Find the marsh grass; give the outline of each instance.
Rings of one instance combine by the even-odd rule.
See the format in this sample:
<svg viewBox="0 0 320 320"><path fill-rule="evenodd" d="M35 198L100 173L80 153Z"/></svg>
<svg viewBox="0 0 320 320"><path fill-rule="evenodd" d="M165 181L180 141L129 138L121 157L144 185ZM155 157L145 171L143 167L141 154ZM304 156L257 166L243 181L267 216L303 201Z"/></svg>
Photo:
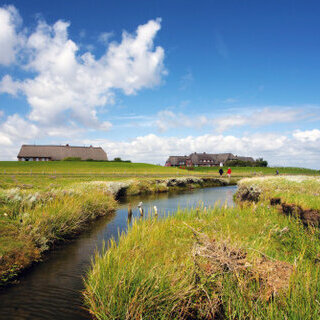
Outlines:
<svg viewBox="0 0 320 320"><path fill-rule="evenodd" d="M242 208L222 208L179 210L174 215L161 219L152 218L140 221L136 220L126 233L121 234L118 244L111 240L101 254L96 254L92 267L86 278L84 295L87 307L97 319L230 319L315 319L320 315L319 267L316 263L320 246L318 229L310 229L307 233L300 222L289 217L279 215L278 211L263 204L249 205ZM237 273L225 271L208 272L212 266L210 259L194 256L196 240L190 227L217 242L226 243L233 248L238 248L246 252L247 261L255 271L255 265L262 257L268 260L291 265L293 270L287 287L277 292L267 299L262 291L262 285L259 275L253 278L251 273Z"/></svg>
<svg viewBox="0 0 320 320"><path fill-rule="evenodd" d="M52 190L48 192L32 192L32 190L9 189L0 191L0 285L4 284L17 275L22 270L41 258L41 254L50 248L55 242L64 240L74 236L82 230L91 221L100 216L106 215L115 209L116 202L111 194L99 189L93 189L79 188L79 190L70 189L64 190Z"/></svg>
<svg viewBox="0 0 320 320"><path fill-rule="evenodd" d="M239 189L243 188L249 190L253 190L257 189L260 194L260 201L268 202L272 198L279 198L286 203L298 205L305 209L311 209L320 210L320 177L296 176L287 176L285 177L266 177L243 179L239 182Z"/></svg>

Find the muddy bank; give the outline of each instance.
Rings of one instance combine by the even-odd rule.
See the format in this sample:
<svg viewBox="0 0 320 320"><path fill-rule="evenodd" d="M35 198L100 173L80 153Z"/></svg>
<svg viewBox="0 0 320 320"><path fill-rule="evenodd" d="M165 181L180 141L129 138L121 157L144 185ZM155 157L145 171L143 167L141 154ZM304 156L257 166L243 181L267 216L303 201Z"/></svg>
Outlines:
<svg viewBox="0 0 320 320"><path fill-rule="evenodd" d="M158 179L142 180L132 180L121 182L100 182L103 183L108 191L117 199L126 196L167 192L178 190L200 188L232 185L236 185L236 181L232 180L206 177L183 177L179 178Z"/></svg>
<svg viewBox="0 0 320 320"><path fill-rule="evenodd" d="M258 202L260 199L261 193L261 189L258 187L254 185L249 186L245 185L240 185L236 194L236 201L241 203L242 202L248 201L251 202Z"/></svg>
<svg viewBox="0 0 320 320"><path fill-rule="evenodd" d="M290 204L282 201L282 199L278 197L274 197L269 200L271 206L275 206L278 208L279 212L288 216L293 216L300 219L304 226L320 227L320 211L313 209L304 209L300 206L295 204ZM249 186L241 185L238 190L236 194L236 201L240 203L245 201L252 202L259 202L261 199L262 192L260 188L254 185Z"/></svg>
<svg viewBox="0 0 320 320"><path fill-rule="evenodd" d="M271 198L269 203L273 206L277 206L280 212L288 216L292 216L296 217L300 219L304 226L309 227L307 226L320 227L320 213L318 210L312 209L305 209L301 208L301 206L294 204L290 204L283 202L283 204L280 198Z"/></svg>

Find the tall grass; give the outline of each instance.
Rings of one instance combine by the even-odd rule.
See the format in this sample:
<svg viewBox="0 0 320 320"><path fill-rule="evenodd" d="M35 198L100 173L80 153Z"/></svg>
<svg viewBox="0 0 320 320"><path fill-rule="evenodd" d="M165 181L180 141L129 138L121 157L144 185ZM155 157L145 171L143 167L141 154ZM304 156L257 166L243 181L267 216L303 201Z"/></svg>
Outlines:
<svg viewBox="0 0 320 320"><path fill-rule="evenodd" d="M71 190L53 190L46 192L36 192L13 189L0 192L0 285L5 283L15 276L21 270L40 258L42 253L50 248L54 242L64 240L75 235L83 229L89 222L114 210L116 206L116 202L111 194L99 189L91 189L89 193L87 189Z"/></svg>
<svg viewBox="0 0 320 320"><path fill-rule="evenodd" d="M115 198L125 191L129 195L165 192L178 187L174 182L180 183L179 188L192 188L216 184L220 185L220 181L216 179L203 180L189 177L190 178L162 180L148 179L112 182L108 181L89 181L78 183L74 182L68 186L63 188L29 189L14 188L8 189L0 189L0 245L0 285L16 275L18 271L28 266L34 261L39 259L42 253L50 248L54 242L62 240L75 235L79 232L92 220L100 216L105 215L114 210L116 206Z"/></svg>
<svg viewBox="0 0 320 320"><path fill-rule="evenodd" d="M136 220L126 233L121 234L118 245L112 240L101 254L96 253L92 266L86 277L84 295L86 304L93 316L98 319L212 319L216 318L235 319L317 319L320 313L319 268L316 263L320 246L318 230L312 229L307 233L298 221L278 214L276 210L263 204L249 206L242 208L222 208L178 210L175 215L162 219L153 218L141 221ZM227 243L227 246L238 248L247 253L246 261L252 270L262 256L276 264L282 262L292 266L293 270L288 287L273 294L271 298L265 298L263 285L259 276L251 277L252 273L233 273L219 268L219 272L212 272L212 260L197 256L195 249L197 242L192 230L196 230L218 243Z"/></svg>
<svg viewBox="0 0 320 320"><path fill-rule="evenodd" d="M260 200L268 200L271 198L281 198L282 202L298 205L305 209L313 209L320 210L320 202L319 198L320 194L320 177L294 176L288 176L286 177L262 177L258 178L244 179L239 182L239 187L249 190L251 189L257 190L260 195Z"/></svg>

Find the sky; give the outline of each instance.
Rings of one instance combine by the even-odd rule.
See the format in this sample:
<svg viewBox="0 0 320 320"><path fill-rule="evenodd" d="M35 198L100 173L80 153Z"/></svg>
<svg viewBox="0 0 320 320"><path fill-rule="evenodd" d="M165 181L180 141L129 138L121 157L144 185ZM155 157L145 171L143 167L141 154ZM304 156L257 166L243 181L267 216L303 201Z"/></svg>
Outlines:
<svg viewBox="0 0 320 320"><path fill-rule="evenodd" d="M236 155L262 157L271 165L304 167L320 169L320 1L270 0L266 1L246 0L207 1L175 0L108 0L0 1L0 160L15 160L22 144L50 144L91 145L103 147L109 158L119 157L137 162L164 164L169 155L185 155L195 152L219 153L230 152Z"/></svg>

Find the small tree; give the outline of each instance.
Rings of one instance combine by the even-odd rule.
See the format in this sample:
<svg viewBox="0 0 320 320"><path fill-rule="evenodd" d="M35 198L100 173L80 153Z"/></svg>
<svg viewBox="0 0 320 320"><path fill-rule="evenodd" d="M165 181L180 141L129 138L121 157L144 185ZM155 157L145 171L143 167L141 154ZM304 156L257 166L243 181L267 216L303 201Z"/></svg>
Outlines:
<svg viewBox="0 0 320 320"><path fill-rule="evenodd" d="M257 158L255 162L257 167L266 167L268 166L268 162L265 160L262 159L264 158Z"/></svg>

